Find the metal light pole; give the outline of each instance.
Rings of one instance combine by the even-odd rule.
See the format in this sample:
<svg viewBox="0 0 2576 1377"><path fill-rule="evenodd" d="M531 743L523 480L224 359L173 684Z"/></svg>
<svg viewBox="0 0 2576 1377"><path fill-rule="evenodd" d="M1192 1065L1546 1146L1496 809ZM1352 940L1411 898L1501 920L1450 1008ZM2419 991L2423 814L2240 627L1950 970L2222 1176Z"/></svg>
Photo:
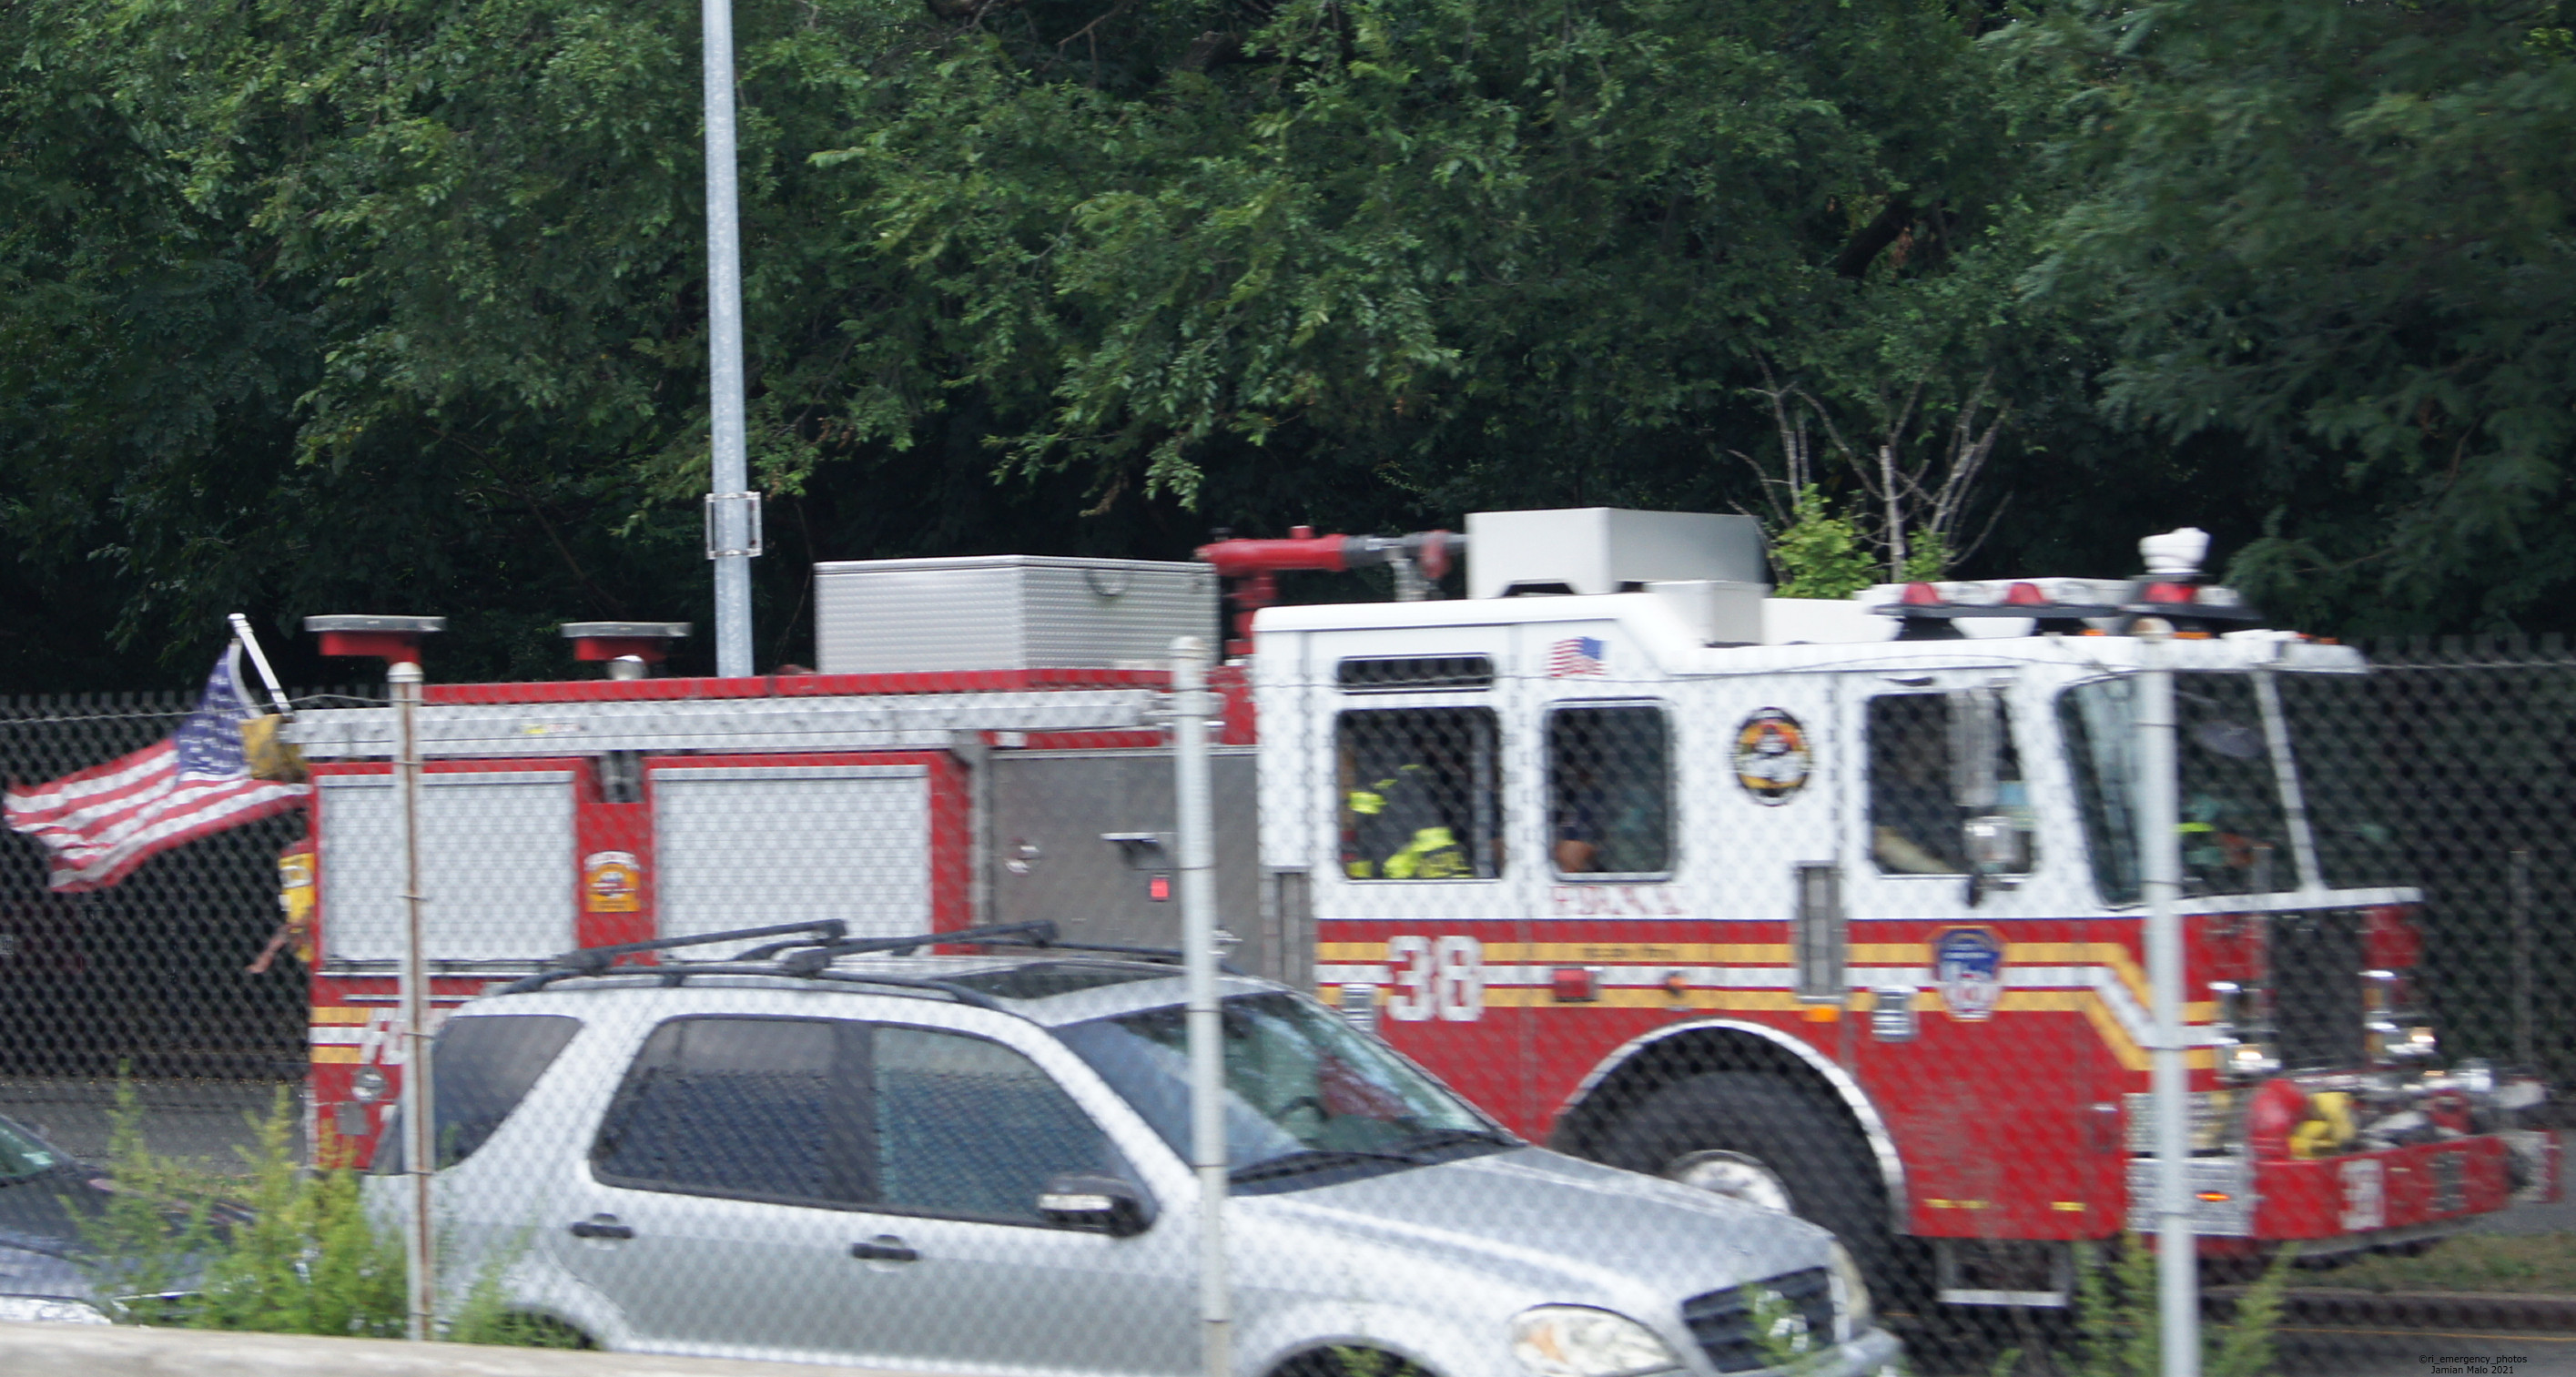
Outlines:
<svg viewBox="0 0 2576 1377"><path fill-rule="evenodd" d="M1204 1377L1231 1377L1231 1314L1223 1231L1223 1211L1228 1192L1228 1152L1223 1115L1224 1071L1219 1003L1206 686L1209 657L1207 644L1195 636L1173 641L1173 711L1178 879L1183 921L1187 996L1186 1025L1191 1115L1191 1158L1199 1185L1199 1306Z"/></svg>
<svg viewBox="0 0 2576 1377"><path fill-rule="evenodd" d="M2141 657L2135 720L2137 765L2136 813L2155 1038L2151 1082L2156 1158L2157 1253L2163 1377L2198 1377L2200 1362L2199 1293L2190 1170L2188 1075L2183 1017L2184 953L2178 906L2181 879L2174 681L2166 659L2173 628L2161 620L2147 617L2135 626Z"/></svg>
<svg viewBox="0 0 2576 1377"><path fill-rule="evenodd" d="M750 490L747 472L733 47L730 0L703 0L702 14L712 456L711 485L705 512L707 555L714 564L718 675L743 678L753 673L749 560L761 554L759 494Z"/></svg>
<svg viewBox="0 0 2576 1377"><path fill-rule="evenodd" d="M409 1178L405 1241L408 1258L408 1338L424 1342L434 1338L434 1247L431 1195L436 1163L429 1031L427 1027L428 984L424 956L425 937L419 817L420 761L416 716L422 695L423 672L418 662L397 660L388 669L397 726L398 748L395 764L404 860L405 939L399 982L403 1068L400 1090L405 1172Z"/></svg>

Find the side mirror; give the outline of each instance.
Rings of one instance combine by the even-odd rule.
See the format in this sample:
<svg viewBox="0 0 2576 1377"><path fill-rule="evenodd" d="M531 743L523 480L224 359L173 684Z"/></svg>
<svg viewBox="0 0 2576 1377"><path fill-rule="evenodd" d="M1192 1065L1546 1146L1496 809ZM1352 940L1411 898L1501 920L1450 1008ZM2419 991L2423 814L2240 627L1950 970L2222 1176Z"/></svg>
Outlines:
<svg viewBox="0 0 2576 1377"><path fill-rule="evenodd" d="M2029 838L2009 815L1989 814L1969 818L1964 825L1964 849L1973 873L1989 876L2026 874L2030 868Z"/></svg>
<svg viewBox="0 0 2576 1377"><path fill-rule="evenodd" d="M1094 1174L1066 1174L1052 1178L1038 1197L1038 1211L1047 1222L1060 1227L1104 1233L1112 1237L1128 1237L1144 1232L1152 1223L1152 1212L1140 1189L1119 1178Z"/></svg>

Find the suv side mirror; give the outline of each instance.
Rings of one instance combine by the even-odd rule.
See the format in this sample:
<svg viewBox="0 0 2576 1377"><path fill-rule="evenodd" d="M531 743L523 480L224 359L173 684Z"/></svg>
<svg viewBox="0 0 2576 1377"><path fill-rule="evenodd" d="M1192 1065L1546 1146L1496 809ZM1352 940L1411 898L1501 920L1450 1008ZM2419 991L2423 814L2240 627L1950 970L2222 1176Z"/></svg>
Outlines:
<svg viewBox="0 0 2576 1377"><path fill-rule="evenodd" d="M1037 1198L1038 1211L1047 1222L1061 1227L1105 1233L1112 1237L1129 1237L1143 1232L1152 1224L1152 1214L1143 1193L1131 1183L1115 1177L1093 1174L1065 1174L1052 1178Z"/></svg>

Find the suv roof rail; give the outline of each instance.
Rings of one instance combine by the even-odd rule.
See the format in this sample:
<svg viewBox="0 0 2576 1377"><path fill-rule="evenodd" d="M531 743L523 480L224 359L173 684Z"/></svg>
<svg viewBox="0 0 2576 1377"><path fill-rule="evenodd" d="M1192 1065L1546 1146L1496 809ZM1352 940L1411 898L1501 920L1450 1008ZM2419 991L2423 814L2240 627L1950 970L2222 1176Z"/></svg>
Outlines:
<svg viewBox="0 0 2576 1377"><path fill-rule="evenodd" d="M757 961L777 958L793 950L801 960L873 953L907 955L924 945L973 945L1007 943L1037 946L1054 946L1058 927L1052 922L1042 920L1004 925L994 925L948 931L879 938L847 938L838 933L822 940L792 940L773 943L738 954L733 961Z"/></svg>
<svg viewBox="0 0 2576 1377"><path fill-rule="evenodd" d="M745 941L796 934L810 934L810 940L828 942L844 937L848 929L844 920L830 919L766 926L575 949L550 956L539 974L601 972L624 956L732 941Z"/></svg>
<svg viewBox="0 0 2576 1377"><path fill-rule="evenodd" d="M928 978L831 971L831 963L840 957L876 953L903 956L930 945L1007 945L1124 957L1161 963L1178 963L1184 954L1174 949L1062 942L1057 923L1045 920L880 938L847 938L847 923L836 919L768 926L577 949L550 957L542 970L498 988L500 994L533 992L564 979L609 974L622 957L692 946L775 937L782 938L720 960L651 968L666 984L677 985L693 974L769 975L935 990L983 1007L1000 1007L990 996L954 982ZM1230 961L1223 968L1240 975Z"/></svg>

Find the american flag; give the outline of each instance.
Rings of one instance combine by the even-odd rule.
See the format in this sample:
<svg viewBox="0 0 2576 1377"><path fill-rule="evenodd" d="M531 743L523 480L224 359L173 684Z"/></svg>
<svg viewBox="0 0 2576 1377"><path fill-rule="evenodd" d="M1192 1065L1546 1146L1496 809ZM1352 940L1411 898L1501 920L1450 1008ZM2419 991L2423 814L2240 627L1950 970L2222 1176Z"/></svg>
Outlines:
<svg viewBox="0 0 2576 1377"><path fill-rule="evenodd" d="M8 787L4 812L10 829L33 836L49 849L50 886L57 891L91 890L114 885L152 855L196 838L293 808L309 793L309 785L251 778L244 756L240 724L259 714L240 690L239 647L235 642L217 662L198 705L173 736L144 749L33 788Z"/></svg>
<svg viewBox="0 0 2576 1377"><path fill-rule="evenodd" d="M1577 636L1556 642L1551 649L1548 672L1550 678L1584 675L1600 675L1606 673L1605 657L1606 645L1601 639Z"/></svg>

